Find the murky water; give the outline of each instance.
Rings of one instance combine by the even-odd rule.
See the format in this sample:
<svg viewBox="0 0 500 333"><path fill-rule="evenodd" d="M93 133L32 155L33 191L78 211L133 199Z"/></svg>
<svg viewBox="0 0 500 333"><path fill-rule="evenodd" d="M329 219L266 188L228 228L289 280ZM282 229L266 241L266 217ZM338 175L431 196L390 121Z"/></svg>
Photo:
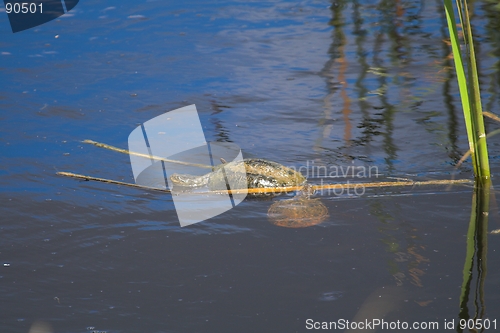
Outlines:
<svg viewBox="0 0 500 333"><path fill-rule="evenodd" d="M218 217L180 229L171 195L101 183L83 182L55 175L60 170L129 182L134 182L128 156L80 143L87 138L126 148L128 135L138 124L183 105L197 104L207 141L234 141L246 155L269 159L301 170L312 182L379 181L392 177L422 180L472 177L470 162L455 170L455 165L468 146L447 39L446 23L440 1L369 1L234 2L82 1L66 17L24 32L12 34L5 13L0 13L0 140L1 158L0 323L2 332L28 332L36 320L50 324L55 332L291 332L307 332L306 320L323 321L352 320L374 294L388 290L390 303L374 305L387 321L438 322L442 331L444 322L459 319L461 290L473 191L470 186L443 186L367 189L362 193L332 192L319 195L331 215L320 225L302 229L281 228L268 223L267 210L275 200L248 200ZM477 1L474 5L474 25L485 109L499 114L499 33L500 11L493 1ZM476 266L467 311L473 318L476 303L483 316L500 324L499 235L488 235L487 275L483 269L484 294L474 294L478 271ZM324 179L321 169L336 177L348 168L374 168L378 171L361 179L338 177ZM489 140L492 169L498 172L499 138ZM488 229L500 229L495 203L492 199ZM500 126L487 119L489 131Z"/></svg>

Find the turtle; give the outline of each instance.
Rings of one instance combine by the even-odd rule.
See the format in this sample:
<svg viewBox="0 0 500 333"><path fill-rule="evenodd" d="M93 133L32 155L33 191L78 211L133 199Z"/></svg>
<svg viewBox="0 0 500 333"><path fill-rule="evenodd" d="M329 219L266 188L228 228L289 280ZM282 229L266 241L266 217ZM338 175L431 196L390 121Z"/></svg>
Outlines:
<svg viewBox="0 0 500 333"><path fill-rule="evenodd" d="M175 186L192 187L208 186L212 191L227 190L226 179L233 184L240 184L242 189L246 184L248 189L265 188L302 187L293 199L282 200L272 204L268 211L268 217L271 223L281 227L298 228L316 225L324 221L328 215L328 208L318 199L310 199L315 192L313 186L309 185L303 175L292 169L275 162L262 159L252 158L229 163L222 160L223 163L214 168L212 172L199 176L184 174L171 174L170 179ZM279 193L256 192L258 193L248 193L253 197L272 197Z"/></svg>
<svg viewBox="0 0 500 333"><path fill-rule="evenodd" d="M306 184L306 178L298 172L292 169L275 162L257 158L251 158L228 163L222 160L223 163L215 167L212 172L200 176L196 176L185 174L179 174L175 173L170 176L170 179L175 186L188 187L196 187L207 186L211 190L227 190L226 179L231 184L238 184L240 189L245 187L249 189L264 188L275 188L299 186ZM276 194L272 193L250 193L253 197L264 196L272 196ZM238 188L230 188L234 190Z"/></svg>

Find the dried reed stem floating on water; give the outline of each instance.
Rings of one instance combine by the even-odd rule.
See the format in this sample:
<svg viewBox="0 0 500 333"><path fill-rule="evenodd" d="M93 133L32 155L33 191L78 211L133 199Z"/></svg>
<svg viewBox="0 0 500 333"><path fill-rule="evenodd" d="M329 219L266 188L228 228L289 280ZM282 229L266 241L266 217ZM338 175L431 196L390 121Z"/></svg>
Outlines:
<svg viewBox="0 0 500 333"><path fill-rule="evenodd" d="M116 147L106 144L87 139L87 140L82 141L82 143L91 144L97 147L103 148L114 151L129 155L132 155L149 159L159 161L161 161L183 165L198 167L202 168L213 169L213 167L208 165L186 162L159 157L154 155L139 153Z"/></svg>
<svg viewBox="0 0 500 333"><path fill-rule="evenodd" d="M138 188L145 189L160 191L168 193L172 192L171 191L167 189L156 188L154 187L150 187L142 185L123 182L108 179L89 176L78 174L67 172L56 172L57 175L75 178L87 181L96 181L126 186Z"/></svg>
<svg viewBox="0 0 500 333"><path fill-rule="evenodd" d="M468 179L459 179L457 180L441 180L419 181L406 181L382 182L360 183L343 183L335 184L311 185L312 189L317 191L331 189L352 189L361 187L370 188L391 187L414 186L437 185L471 184L474 183ZM303 186L295 186L291 187L261 188L244 189L196 192L190 192L190 194L199 194L203 195L210 194L243 194L247 193L251 194L260 193L283 193L303 190ZM170 190L117 181L108 179L100 178L67 172L57 172L58 175L80 179L90 181L96 181L132 187L165 192L170 194Z"/></svg>

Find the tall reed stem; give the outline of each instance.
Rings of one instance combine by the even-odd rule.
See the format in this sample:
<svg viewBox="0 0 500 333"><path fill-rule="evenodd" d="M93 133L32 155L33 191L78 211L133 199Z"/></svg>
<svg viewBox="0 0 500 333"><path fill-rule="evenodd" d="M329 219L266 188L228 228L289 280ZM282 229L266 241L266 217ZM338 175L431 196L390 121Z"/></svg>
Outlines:
<svg viewBox="0 0 500 333"><path fill-rule="evenodd" d="M466 61L464 65L462 56L460 40L457 29L453 5L451 0L444 0L447 21L450 34L450 38L455 66L457 74L457 78L464 115L474 171L476 177L481 183L490 178L490 172L483 116L477 68L468 5L466 0L456 0L457 7L463 34L463 40L465 47L465 55ZM467 68L467 76L464 69Z"/></svg>

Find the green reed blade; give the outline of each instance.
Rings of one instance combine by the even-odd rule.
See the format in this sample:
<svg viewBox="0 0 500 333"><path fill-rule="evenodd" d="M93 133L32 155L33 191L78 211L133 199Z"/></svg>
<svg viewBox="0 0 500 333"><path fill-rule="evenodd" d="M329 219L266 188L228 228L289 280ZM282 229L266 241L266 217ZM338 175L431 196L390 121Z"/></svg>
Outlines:
<svg viewBox="0 0 500 333"><path fill-rule="evenodd" d="M468 79L472 101L475 133L477 136L476 148L477 154L478 166L480 170L479 176L484 179L490 178L490 173L487 147L486 140L486 134L484 126L484 122L481 99L478 75L472 31L468 7L466 1L464 1L465 22L467 39L468 63L469 74Z"/></svg>
<svg viewBox="0 0 500 333"><path fill-rule="evenodd" d="M456 71L459 89L463 108L464 111L466 127L468 136L469 146L473 157L475 154L474 143L471 117L470 116L470 110L469 95L467 89L467 82L460 50L460 45L457 28L456 28L454 11L451 0L444 0L447 21L450 34L450 39ZM475 171L476 164L473 162Z"/></svg>
<svg viewBox="0 0 500 333"><path fill-rule="evenodd" d="M466 47L466 56L468 75L465 74L464 64L460 48L460 40L458 34L454 12L451 0L444 0L445 9L448 27L450 32L450 36L460 95L462 104L473 165L475 174L478 179L483 180L490 178L490 172L488 160L488 155L482 110L476 61L475 57L471 27L467 4L465 0L455 0L459 11L459 16L462 28L465 26L464 34L464 40Z"/></svg>

